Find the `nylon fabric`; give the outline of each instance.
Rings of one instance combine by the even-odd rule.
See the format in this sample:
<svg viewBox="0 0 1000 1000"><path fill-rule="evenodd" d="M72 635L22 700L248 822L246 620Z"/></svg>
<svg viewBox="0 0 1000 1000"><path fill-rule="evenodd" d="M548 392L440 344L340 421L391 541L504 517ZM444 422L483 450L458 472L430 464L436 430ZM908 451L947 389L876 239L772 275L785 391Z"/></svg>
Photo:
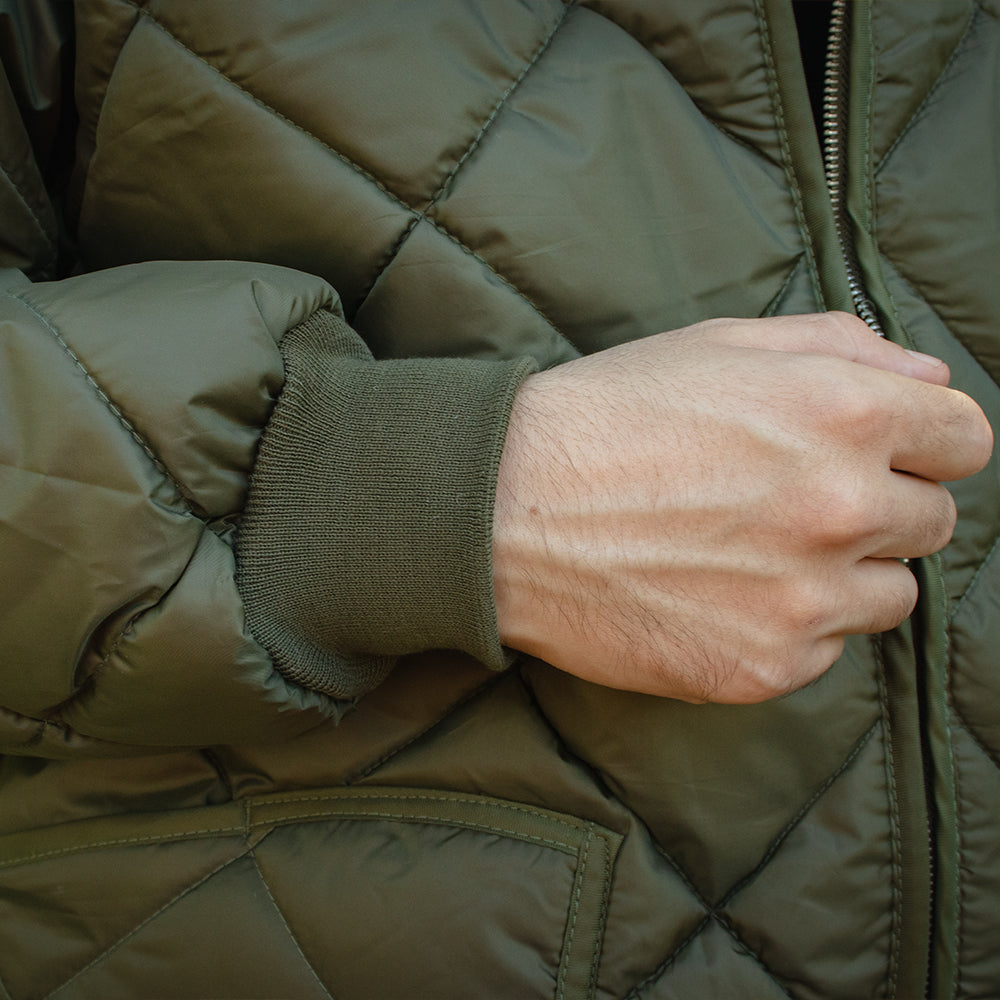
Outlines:
<svg viewBox="0 0 1000 1000"><path fill-rule="evenodd" d="M461 1L257 3L235 11L225 0L77 0L78 145L69 204L84 274L45 284L4 283L0 306L0 538L9 572L0 575L0 991L17 1000L114 996L493 997L856 1000L861 997L968 1000L996 995L1000 833L998 464L951 487L961 516L951 545L919 566L925 593L912 621L882 638L851 637L841 661L807 689L756 707L693 706L594 687L530 659L496 674L496 656L483 529L512 383L499 379L713 316L783 315L851 304L789 4L782 0ZM947 360L957 385L1000 423L997 186L999 11L995 0L908 4L861 0L852 6L848 227L866 287L892 339ZM334 646L399 660L375 690L322 691L263 639L258 607L237 583L252 502L266 494L293 515L264 544L299 553L293 569L265 559L294 631L307 598L322 631L339 608ZM319 389L285 425L288 350L305 329L334 327ZM364 536L341 578L320 584L311 567L336 563L347 539ZM309 466L315 503L303 518L295 481ZM431 386L447 412L403 405ZM398 484L429 469L406 512ZM290 431L273 465L260 442ZM470 470L457 492L454 465Z"/></svg>

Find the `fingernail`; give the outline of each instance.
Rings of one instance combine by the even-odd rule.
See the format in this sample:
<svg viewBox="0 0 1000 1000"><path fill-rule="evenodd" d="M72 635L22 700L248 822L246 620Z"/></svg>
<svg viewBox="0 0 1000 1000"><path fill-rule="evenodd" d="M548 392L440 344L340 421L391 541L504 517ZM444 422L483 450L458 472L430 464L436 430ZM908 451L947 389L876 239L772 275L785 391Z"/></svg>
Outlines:
<svg viewBox="0 0 1000 1000"><path fill-rule="evenodd" d="M934 367L941 367L945 362L935 357L919 352L907 349L904 349L906 353L921 363Z"/></svg>

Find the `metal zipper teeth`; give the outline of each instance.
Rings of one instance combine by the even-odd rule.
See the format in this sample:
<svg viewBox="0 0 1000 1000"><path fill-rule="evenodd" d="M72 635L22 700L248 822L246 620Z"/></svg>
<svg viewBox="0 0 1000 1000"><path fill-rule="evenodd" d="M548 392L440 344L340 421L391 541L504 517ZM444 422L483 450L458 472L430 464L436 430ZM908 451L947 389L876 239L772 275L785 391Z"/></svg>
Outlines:
<svg viewBox="0 0 1000 1000"><path fill-rule="evenodd" d="M846 172L848 113L848 43L850 4L845 0L833 0L824 79L823 120L824 146L824 165L828 190L833 208L835 228L856 314L878 335L885 336L874 306L865 291L860 267L851 237L850 219L847 211ZM935 848L929 801L927 822L930 868L928 875L931 904L931 938L928 944L928 961L924 997L931 997L934 936ZM921 751L924 766L925 794L930 790L929 751L922 742Z"/></svg>
<svg viewBox="0 0 1000 1000"><path fill-rule="evenodd" d="M881 336L885 335L877 316L874 305L865 292L861 271L850 235L851 231L847 208L846 183L847 87L847 40L849 24L849 5L847 0L834 0L832 9L824 78L823 121L824 143L824 163L827 185L833 208L835 228L847 277L849 288L856 313L871 329Z"/></svg>

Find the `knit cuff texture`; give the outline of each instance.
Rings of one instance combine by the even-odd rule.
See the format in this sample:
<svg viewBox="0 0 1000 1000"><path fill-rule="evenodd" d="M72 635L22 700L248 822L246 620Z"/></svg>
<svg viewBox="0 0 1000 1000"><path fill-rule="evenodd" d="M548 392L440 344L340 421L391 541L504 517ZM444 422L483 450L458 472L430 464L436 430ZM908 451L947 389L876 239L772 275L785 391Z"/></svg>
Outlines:
<svg viewBox="0 0 1000 1000"><path fill-rule="evenodd" d="M238 580L250 630L288 680L341 699L356 699L380 683L400 655L435 649L460 649L496 670L507 665L497 630L492 568L492 523L498 468L511 408L521 380L534 369L531 360L500 362L459 359L374 360L361 338L336 314L322 310L284 335L281 343L286 381L262 438L237 545Z"/></svg>

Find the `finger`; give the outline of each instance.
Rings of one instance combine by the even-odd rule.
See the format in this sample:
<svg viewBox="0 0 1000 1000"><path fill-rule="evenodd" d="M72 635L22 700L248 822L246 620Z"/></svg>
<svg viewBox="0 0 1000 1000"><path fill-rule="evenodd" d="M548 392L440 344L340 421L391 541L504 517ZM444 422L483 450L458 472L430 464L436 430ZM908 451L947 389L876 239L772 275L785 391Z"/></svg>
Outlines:
<svg viewBox="0 0 1000 1000"><path fill-rule="evenodd" d="M938 481L952 481L966 477L980 471L990 459L993 446L992 430L980 407L964 393L943 387L896 381L895 396L891 401L896 418L892 424L889 450L891 467L898 472L908 472L926 479Z"/></svg>
<svg viewBox="0 0 1000 1000"><path fill-rule="evenodd" d="M926 556L942 549L951 538L957 518L955 502L947 489L937 483L904 473L890 472L890 481L884 508L885 528L879 537L872 538L864 555L881 559L905 559Z"/></svg>
<svg viewBox="0 0 1000 1000"><path fill-rule="evenodd" d="M917 352L908 350L877 335L861 320L847 312L831 312L769 318L766 323L734 324L727 329L735 338L731 342L768 349L828 355L938 385L947 385L950 377L948 366L942 360Z"/></svg>
<svg viewBox="0 0 1000 1000"><path fill-rule="evenodd" d="M889 630L898 626L913 612L918 596L917 584L913 575L905 565L894 559L865 559L857 563L852 574L851 585L846 591L842 609L841 626L833 634L873 634Z"/></svg>

